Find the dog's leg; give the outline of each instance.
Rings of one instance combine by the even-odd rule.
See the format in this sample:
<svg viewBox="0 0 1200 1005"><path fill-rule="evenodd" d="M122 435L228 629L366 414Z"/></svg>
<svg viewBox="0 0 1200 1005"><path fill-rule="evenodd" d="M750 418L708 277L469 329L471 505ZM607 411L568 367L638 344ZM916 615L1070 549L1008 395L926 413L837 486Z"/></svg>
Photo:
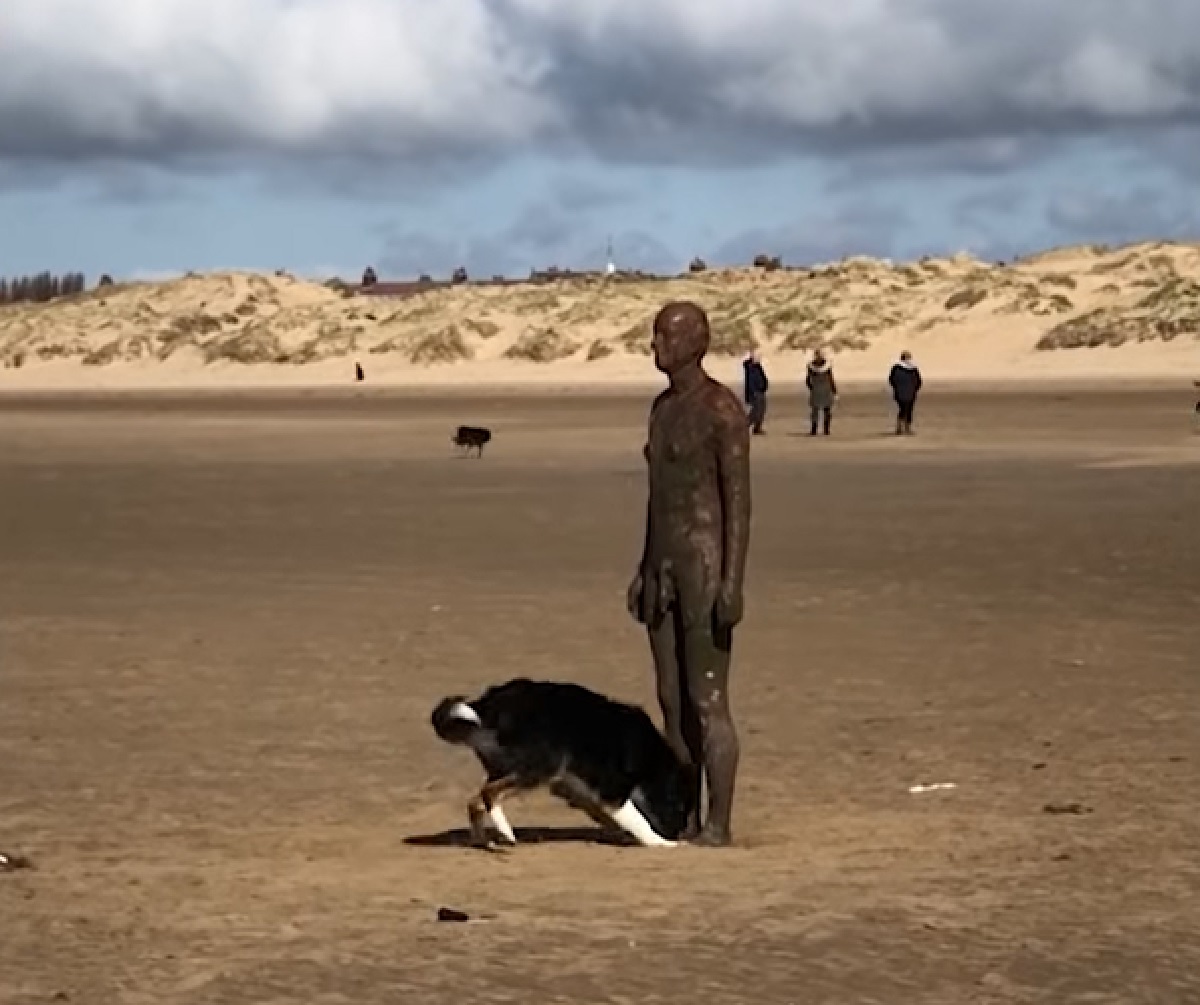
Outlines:
<svg viewBox="0 0 1200 1005"><path fill-rule="evenodd" d="M660 836L630 799L621 807L610 814L615 824L635 838L641 845L649 847L675 847L677 842L666 839Z"/></svg>
<svg viewBox="0 0 1200 1005"><path fill-rule="evenodd" d="M551 794L563 800L574 809L582 811L595 823L606 828L612 824L611 816L596 797L582 782L568 775L554 780L548 785Z"/></svg>
<svg viewBox="0 0 1200 1005"><path fill-rule="evenodd" d="M468 805L468 811L472 846L484 848L489 847L489 842L486 828L487 812L478 795L471 799Z"/></svg>
<svg viewBox="0 0 1200 1005"><path fill-rule="evenodd" d="M518 788L517 780L512 775L496 779L489 780L471 801L468 808L472 837L475 844L481 847L491 848L492 844L488 841L486 831L486 821L490 820L505 841L513 845L517 844L515 835L499 803L503 797Z"/></svg>
<svg viewBox="0 0 1200 1005"><path fill-rule="evenodd" d="M510 845L517 845L517 840L513 831L502 808L499 803L494 803L489 813L490 817L497 830L506 840Z"/></svg>

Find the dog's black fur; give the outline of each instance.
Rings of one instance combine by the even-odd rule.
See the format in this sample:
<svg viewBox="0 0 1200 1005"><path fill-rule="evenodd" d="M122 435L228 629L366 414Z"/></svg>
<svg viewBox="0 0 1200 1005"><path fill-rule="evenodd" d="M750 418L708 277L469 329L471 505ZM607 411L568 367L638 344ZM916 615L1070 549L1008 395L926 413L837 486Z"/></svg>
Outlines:
<svg viewBox="0 0 1200 1005"><path fill-rule="evenodd" d="M460 425L452 438L452 443L461 448L465 448L468 455L472 447L478 451L478 456L481 457L484 446L492 440L492 432L488 428Z"/></svg>
<svg viewBox="0 0 1200 1005"><path fill-rule="evenodd" d="M599 821L630 800L663 839L676 840L687 825L696 797L694 768L681 763L643 708L615 701L576 684L535 681L521 678L488 689L474 702L458 696L446 697L432 712L432 726L441 740L471 746L486 771L489 785L497 783L502 791L533 789L542 786ZM481 722L475 723L454 713L460 703L473 710Z"/></svg>

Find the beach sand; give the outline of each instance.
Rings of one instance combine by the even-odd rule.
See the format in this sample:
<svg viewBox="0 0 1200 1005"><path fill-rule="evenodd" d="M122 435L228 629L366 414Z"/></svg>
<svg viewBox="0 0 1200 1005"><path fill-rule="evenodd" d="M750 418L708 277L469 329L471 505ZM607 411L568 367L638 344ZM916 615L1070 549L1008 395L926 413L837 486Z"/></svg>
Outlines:
<svg viewBox="0 0 1200 1005"><path fill-rule="evenodd" d="M754 518L745 621L735 639L732 703L743 746L733 849L656 851L609 846L584 817L538 795L509 808L523 845L504 857L464 849L465 801L480 774L469 753L437 742L427 719L437 699L519 675L575 680L655 709L647 644L622 607L643 531L646 394L567 397L282 389L260 393L0 395L0 850L30 855L36 869L0 874L0 1002L215 1003L636 1002L1183 1002L1200 998L1200 607L1200 449L1186 392L931 393L921 402L913 440L891 438L888 405L876 393L845 395L831 440L809 440L800 396L774 395L765 438L753 441ZM497 436L481 460L456 458L448 437L459 421L491 425ZM467 912L470 924L438 924L441 905ZM957 788L911 795L910 786L943 781Z"/></svg>

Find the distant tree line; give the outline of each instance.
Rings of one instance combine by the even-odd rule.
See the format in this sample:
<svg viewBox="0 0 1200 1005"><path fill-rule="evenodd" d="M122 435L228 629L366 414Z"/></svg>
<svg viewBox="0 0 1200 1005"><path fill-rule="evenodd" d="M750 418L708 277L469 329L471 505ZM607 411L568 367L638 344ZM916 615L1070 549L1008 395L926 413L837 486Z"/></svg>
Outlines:
<svg viewBox="0 0 1200 1005"><path fill-rule="evenodd" d="M44 303L58 298L83 292L86 288L85 276L81 273L70 273L59 276L45 272L32 276L18 277L10 279L0 277L0 304L25 303Z"/></svg>

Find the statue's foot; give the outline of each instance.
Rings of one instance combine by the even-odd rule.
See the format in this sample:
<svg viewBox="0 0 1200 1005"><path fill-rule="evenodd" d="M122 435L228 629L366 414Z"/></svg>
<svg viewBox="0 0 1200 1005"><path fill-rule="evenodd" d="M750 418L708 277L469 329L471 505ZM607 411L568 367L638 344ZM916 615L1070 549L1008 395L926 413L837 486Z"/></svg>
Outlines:
<svg viewBox="0 0 1200 1005"><path fill-rule="evenodd" d="M726 830L709 826L705 826L695 838L691 840L692 844L701 847L726 847L732 844L731 834Z"/></svg>

